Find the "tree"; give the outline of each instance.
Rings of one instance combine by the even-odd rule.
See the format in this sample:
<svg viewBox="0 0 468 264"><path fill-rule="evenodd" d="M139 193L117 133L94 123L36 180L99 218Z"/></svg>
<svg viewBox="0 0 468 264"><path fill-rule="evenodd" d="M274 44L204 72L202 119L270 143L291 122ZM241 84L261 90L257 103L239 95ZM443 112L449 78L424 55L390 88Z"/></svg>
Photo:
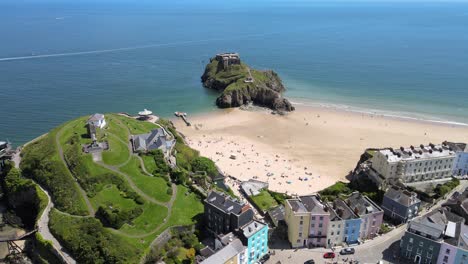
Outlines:
<svg viewBox="0 0 468 264"><path fill-rule="evenodd" d="M219 172L218 171L213 161L205 157L197 157L192 161L191 165L194 172L199 171L205 171L209 176L213 177L217 176Z"/></svg>

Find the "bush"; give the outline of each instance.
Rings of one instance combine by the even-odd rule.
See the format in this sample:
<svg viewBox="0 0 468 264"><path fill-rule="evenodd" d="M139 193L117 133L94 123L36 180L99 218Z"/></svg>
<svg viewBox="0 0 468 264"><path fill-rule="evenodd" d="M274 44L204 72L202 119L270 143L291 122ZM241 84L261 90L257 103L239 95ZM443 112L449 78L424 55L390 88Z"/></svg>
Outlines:
<svg viewBox="0 0 468 264"><path fill-rule="evenodd" d="M179 184L185 185L187 181L188 177L188 173L186 171L182 170L173 170L170 175L172 180L176 183Z"/></svg>
<svg viewBox="0 0 468 264"><path fill-rule="evenodd" d="M96 213L96 217L101 221L104 226L111 227L117 229L119 229L123 224L128 223L130 224L132 220L136 218L143 213L143 209L139 207L132 209L128 210L124 210L117 207L107 208L100 206Z"/></svg>
<svg viewBox="0 0 468 264"><path fill-rule="evenodd" d="M448 193L460 184L460 182L458 179L454 178L452 180L443 184L439 184L435 187L434 191L437 197L435 198L442 197Z"/></svg>
<svg viewBox="0 0 468 264"><path fill-rule="evenodd" d="M319 192L319 193L324 200L332 201L339 197L341 195L346 195L352 193L353 190L346 183L338 181L333 185Z"/></svg>
<svg viewBox="0 0 468 264"><path fill-rule="evenodd" d="M85 204L74 182L74 180L63 163L59 160L53 157L57 155L54 137L56 131L52 131L48 135L29 145L23 149L23 158L20 164L23 176L33 179L47 189L50 193L54 201L55 207L58 209L71 214L82 215L87 214Z"/></svg>
<svg viewBox="0 0 468 264"><path fill-rule="evenodd" d="M192 171L196 172L197 171L205 171L208 175L212 177L216 177L219 173L216 167L214 162L210 159L201 156L196 158L191 162Z"/></svg>
<svg viewBox="0 0 468 264"><path fill-rule="evenodd" d="M127 242L121 237L112 235L109 231L104 228L100 221L95 218L87 217L75 217L66 215L56 211L57 210L51 210L49 226L52 233L72 255L78 263L94 263L98 264L105 263L137 263L142 252L134 245Z"/></svg>
<svg viewBox="0 0 468 264"><path fill-rule="evenodd" d="M157 149L150 151L147 155L152 156L155 162L156 168L153 173L156 174L161 174L166 175L170 172L170 168L167 163L164 156L163 152L159 149Z"/></svg>
<svg viewBox="0 0 468 264"><path fill-rule="evenodd" d="M177 142L175 148L177 152L176 156L176 160L178 167L180 167L188 171L192 170L191 164L193 160L199 156L199 152L189 147L182 143Z"/></svg>
<svg viewBox="0 0 468 264"><path fill-rule="evenodd" d="M32 180L28 179L22 178L19 170L12 167L3 179L3 186L6 195L9 208L13 209L16 215L20 218L22 223L24 223L27 228L32 228L35 224L38 217L47 204L47 200L44 202L43 192L39 193L41 189L37 189L36 185Z"/></svg>

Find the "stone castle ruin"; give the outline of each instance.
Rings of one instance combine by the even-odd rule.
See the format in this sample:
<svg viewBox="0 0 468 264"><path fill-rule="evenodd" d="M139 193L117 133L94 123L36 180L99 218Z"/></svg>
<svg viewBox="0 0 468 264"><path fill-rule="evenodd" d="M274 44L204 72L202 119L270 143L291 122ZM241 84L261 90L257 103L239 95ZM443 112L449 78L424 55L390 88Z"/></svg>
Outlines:
<svg viewBox="0 0 468 264"><path fill-rule="evenodd" d="M240 65L241 63L240 57L238 53L221 53L216 55L216 60L222 65L224 70L228 69L230 65Z"/></svg>

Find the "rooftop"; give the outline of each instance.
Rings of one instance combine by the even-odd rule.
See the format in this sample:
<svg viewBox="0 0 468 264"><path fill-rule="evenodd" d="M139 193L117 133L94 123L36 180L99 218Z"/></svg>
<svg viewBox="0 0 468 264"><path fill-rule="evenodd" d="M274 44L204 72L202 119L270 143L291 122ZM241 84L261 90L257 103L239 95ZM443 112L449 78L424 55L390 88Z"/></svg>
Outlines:
<svg viewBox="0 0 468 264"><path fill-rule="evenodd" d="M286 201L290 208L291 206L292 211L298 213L306 213L308 212L306 208L302 202L298 199L289 199L287 200Z"/></svg>
<svg viewBox="0 0 468 264"><path fill-rule="evenodd" d="M347 205L358 215L363 215L373 213L380 211L382 211L383 210L366 196L358 192L354 192L346 199L347 201Z"/></svg>
<svg viewBox="0 0 468 264"><path fill-rule="evenodd" d="M253 235L266 226L266 224L261 223L255 220L253 220L253 221L246 225L241 228L243 235L247 238L248 238Z"/></svg>
<svg viewBox="0 0 468 264"><path fill-rule="evenodd" d="M359 218L344 201L340 199L336 199L334 202L329 204L329 207L333 210L329 211L331 212L331 219L336 219L337 217L343 220L346 220L355 219Z"/></svg>
<svg viewBox="0 0 468 264"><path fill-rule="evenodd" d="M417 203L421 202L417 197L416 193L408 191L408 190L400 188L396 186L392 186L385 194L385 198L386 197L397 202L402 205L408 207Z"/></svg>
<svg viewBox="0 0 468 264"><path fill-rule="evenodd" d="M241 184L241 188L243 192L250 196L254 196L260 194L260 191L266 188L268 188L268 183L260 181L250 179L250 180L242 182Z"/></svg>
<svg viewBox="0 0 468 264"><path fill-rule="evenodd" d="M91 115L88 120L87 122L94 122L99 121L103 119L104 119L104 115L99 113L94 113L96 114Z"/></svg>
<svg viewBox="0 0 468 264"><path fill-rule="evenodd" d="M459 206L466 212L468 212L468 188L466 188L463 193L456 192L442 205L445 206Z"/></svg>
<svg viewBox="0 0 468 264"><path fill-rule="evenodd" d="M386 156L388 161L390 162L409 161L419 159L426 159L446 157L454 155L455 153L451 147L446 144L437 145L431 144L425 146L421 144L419 147L410 146L409 148L400 147L399 149L387 148L389 149L383 149L378 152Z"/></svg>
<svg viewBox="0 0 468 264"><path fill-rule="evenodd" d="M218 208L226 213L233 213L237 215L241 214L244 211L251 209L249 205L242 203L241 203L234 199L229 196L213 191L211 191L205 201L205 202L210 204Z"/></svg>
<svg viewBox="0 0 468 264"><path fill-rule="evenodd" d="M300 199L304 205L308 212L319 214L325 214L327 213L327 209L318 197L319 196L314 195L311 195L307 196L301 196Z"/></svg>
<svg viewBox="0 0 468 264"><path fill-rule="evenodd" d="M223 248L219 251L209 257L205 260L200 263L203 264L217 264L224 263L230 259L234 257L244 251L244 247L242 243L239 239L235 239L233 242Z"/></svg>
<svg viewBox="0 0 468 264"><path fill-rule="evenodd" d="M278 225L280 221L284 221L285 217L285 210L283 205L280 205L268 211L268 215L269 215L272 221L275 226L279 226Z"/></svg>
<svg viewBox="0 0 468 264"><path fill-rule="evenodd" d="M421 235L429 235L436 239L441 239L445 238L445 242L454 245L458 245L459 238L461 226L463 223L464 219L456 214L452 213L445 208L440 208L430 212L425 216L416 219L410 222L408 226L408 231L414 233L418 233Z"/></svg>

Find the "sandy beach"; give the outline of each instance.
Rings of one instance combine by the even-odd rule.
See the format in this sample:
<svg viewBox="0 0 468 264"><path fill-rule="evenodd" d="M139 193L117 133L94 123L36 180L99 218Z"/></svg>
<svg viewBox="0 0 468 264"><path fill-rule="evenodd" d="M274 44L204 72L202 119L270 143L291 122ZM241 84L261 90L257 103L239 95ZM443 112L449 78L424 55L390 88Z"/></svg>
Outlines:
<svg viewBox="0 0 468 264"><path fill-rule="evenodd" d="M268 182L270 190L302 195L316 192L340 180L346 181L346 176L355 166L364 150L369 147L395 147L433 143L439 143L445 140L461 142L468 142L468 127L386 117L372 114L366 114L326 108L298 106L296 111L285 116L272 115L268 110L252 111L245 111L238 109L222 110L196 116L189 116L192 126L188 127L180 120L173 119L178 129L185 135L190 146L200 151L201 155L211 158L226 174L242 180L255 179Z"/></svg>

